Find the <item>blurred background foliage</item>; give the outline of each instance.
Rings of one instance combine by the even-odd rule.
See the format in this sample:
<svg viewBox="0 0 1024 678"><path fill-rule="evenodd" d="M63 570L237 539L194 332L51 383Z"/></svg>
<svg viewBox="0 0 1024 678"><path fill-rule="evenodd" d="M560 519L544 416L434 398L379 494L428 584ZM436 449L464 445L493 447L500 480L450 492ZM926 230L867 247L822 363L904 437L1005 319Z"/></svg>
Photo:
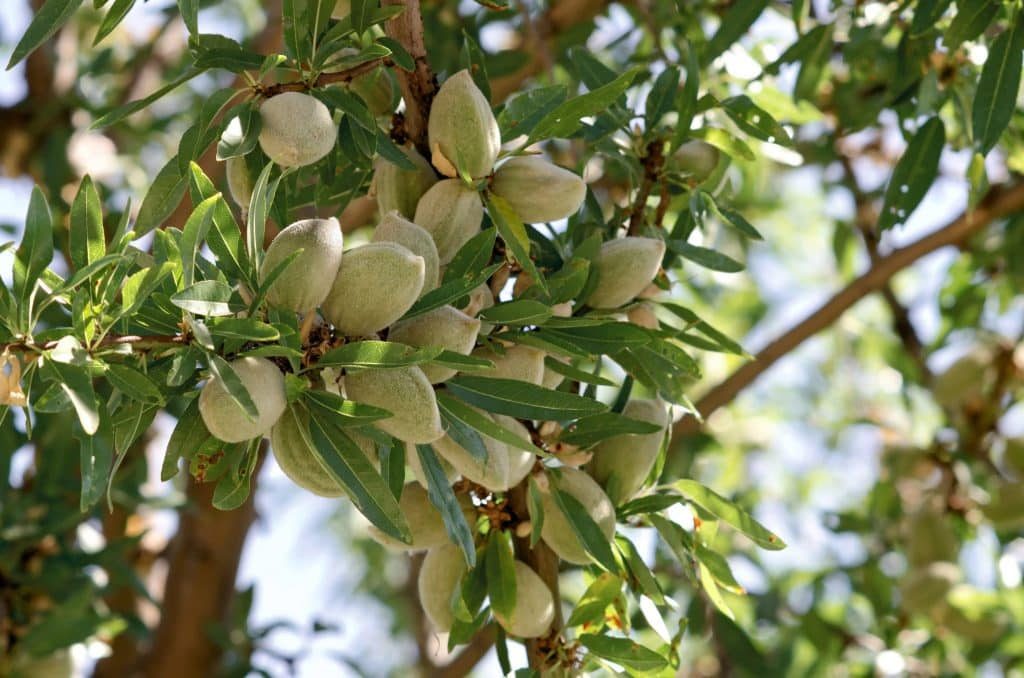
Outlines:
<svg viewBox="0 0 1024 678"><path fill-rule="evenodd" d="M1022 32L1019 2L978 1L570 0L491 2L422 1L430 63L441 74L458 69L466 31L483 48L496 104L526 84L584 84L603 69L686 67L687 43L701 56L701 92L718 100L743 93L791 130L793 145L751 141L749 159L726 138L729 159L708 183L765 236L752 243L709 221L698 243L746 264L743 272L716 271L687 263L674 275L670 296L743 344L768 370L743 382L738 397L722 398L703 428L682 417L664 469L665 481L691 476L747 507L790 545L784 552L765 552L727 530L718 538L746 595L725 594L736 618L730 621L691 586L670 551L643 528L631 533L678 604L670 635L640 609L627 610L641 641L678 645L681 675L1022 675L1024 663L1024 404L1024 215L995 218L983 210L996 197L1019 194L1024 138L1016 81L987 93L981 71L1001 36ZM209 489L179 477L174 485L159 484L159 456L174 419L161 413L115 477L114 509L79 513L78 447L70 414L38 411L34 441L24 446L24 420L8 416L0 433L0 651L14 639L58 665L72 660L79 672L116 676L143 660L149 675L174 675L174 664L158 661L170 635L213 637L206 664L218 675L325 675L339 670L356 675L458 675L477 663L467 654L446 669L442 643L428 633L413 594L416 565L368 540L349 509L302 495L268 461L254 502L229 517L209 508ZM65 213L86 172L100 184L111 222L143 196L209 93L232 83L232 74L208 72L116 126L96 132L89 127L103 112L151 93L188 68L187 33L174 3L136 2L127 20L94 47L93 39L111 7L87 1L45 46L0 79L0 215L3 240L17 240L32 182L43 185L56 212ZM606 212L625 209L642 173L643 135L562 142L549 150L561 164L581 168ZM938 170L919 208L892 229L878 226L892 170L923 121L935 114L946 127ZM224 33L263 53L281 49L280 2L201 2L204 30ZM832 319L829 299L894 251L929 237L978 204L982 223L933 253L922 251ZM748 359L704 352L704 376L688 390L698 407ZM990 153L971 122L980 95L1009 116L1009 128ZM6 59L32 16L28 1L8 0L0 17L0 51ZM806 341L795 340L792 329L823 313L830 319ZM563 581L567 597L576 598L590 582L578 571ZM689 218L691 204L673 200L664 222ZM707 120L729 131L737 123L718 108L706 111ZM223 173L210 152L199 163L221 185ZM180 226L190 211L187 199L167 223ZM212 553L201 570L187 556L197 549ZM482 676L499 671L491 654L475 670ZM640 109L649 86L632 90L630 103ZM10 275L10 252L0 255L0 273ZM758 354L781 336L779 355Z"/></svg>

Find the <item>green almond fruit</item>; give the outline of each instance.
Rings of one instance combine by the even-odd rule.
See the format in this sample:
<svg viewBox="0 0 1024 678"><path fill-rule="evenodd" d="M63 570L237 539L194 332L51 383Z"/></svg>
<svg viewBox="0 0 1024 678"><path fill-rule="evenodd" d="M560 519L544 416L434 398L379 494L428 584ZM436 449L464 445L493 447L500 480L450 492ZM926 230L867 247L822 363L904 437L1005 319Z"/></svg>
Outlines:
<svg viewBox="0 0 1024 678"><path fill-rule="evenodd" d="M658 458L670 419L669 411L664 403L656 400L638 400L630 400L624 408L622 414L630 418L660 426L659 432L644 434L625 434L604 440L594 447L592 458L586 469L594 479L607 490L611 501L616 505L633 497L650 474Z"/></svg>
<svg viewBox="0 0 1024 678"><path fill-rule="evenodd" d="M661 239L629 236L605 242L593 264L597 273L597 283L586 300L587 304L597 309L607 309L616 308L631 301L644 291L659 271L665 252L665 244Z"/></svg>
<svg viewBox="0 0 1024 678"><path fill-rule="evenodd" d="M430 549L422 562L417 582L420 605L436 632L443 633L450 631L455 620L452 608L452 600L456 590L461 586L462 578L467 569L463 554L459 546L449 543Z"/></svg>
<svg viewBox="0 0 1024 678"><path fill-rule="evenodd" d="M431 443L445 435L433 387L419 367L411 366L387 369L368 369L347 373L344 379L346 395L352 400L384 409L392 413L391 417L375 421L374 426L406 443L422 444Z"/></svg>
<svg viewBox="0 0 1024 678"><path fill-rule="evenodd" d="M432 103L428 123L429 144L434 156L433 163L443 175L453 177L461 174L477 179L490 175L501 149L500 129L489 102L477 86L468 70L462 70L448 78L437 92Z"/></svg>
<svg viewBox="0 0 1024 678"><path fill-rule="evenodd" d="M554 619L554 600L551 591L537 573L524 563L518 560L514 562L516 589L516 600L512 612L507 616L494 612L494 617L510 636L520 638L536 638L547 634Z"/></svg>
<svg viewBox="0 0 1024 678"><path fill-rule="evenodd" d="M540 386L544 380L545 368L544 361L546 355L544 351L530 346L516 344L506 347L503 353L499 353L493 349L484 347L473 351L472 356L489 360L494 363L494 368L474 373L483 376L494 378L511 379L528 382Z"/></svg>
<svg viewBox="0 0 1024 678"><path fill-rule="evenodd" d="M424 258L424 282L421 295L437 287L440 279L440 267L438 251L431 235L424 229L405 218L395 210L385 212L379 224L375 228L372 239L373 242L392 242L405 247L414 254Z"/></svg>
<svg viewBox="0 0 1024 678"><path fill-rule="evenodd" d="M388 340L417 347L437 346L453 352L469 355L476 343L481 323L479 319L471 317L451 306L444 306L416 317L397 322L391 328L388 335ZM432 384L442 383L456 374L457 370L439 365L422 365L421 369Z"/></svg>
<svg viewBox="0 0 1024 678"><path fill-rule="evenodd" d="M343 244L343 235L337 218L301 220L290 225L278 234L267 249L259 274L260 283L282 262L298 250L303 250L274 281L267 292L267 300L271 307L299 312L304 312L317 308L326 298L342 260Z"/></svg>
<svg viewBox="0 0 1024 678"><path fill-rule="evenodd" d="M491 184L491 190L509 202L514 211L524 223L550 222L566 218L578 211L586 196L586 185L580 177L572 172L536 156L513 157L498 168Z"/></svg>
<svg viewBox="0 0 1024 678"><path fill-rule="evenodd" d="M342 334L348 337L370 336L394 323L410 309L420 295L425 279L425 260L403 246L389 242L374 242L345 251L329 292L322 304L323 315Z"/></svg>
<svg viewBox="0 0 1024 678"><path fill-rule="evenodd" d="M281 167L300 167L312 164L325 157L336 145L338 129L327 107L319 100L309 94L288 91L274 96L264 101L260 108L262 126L259 136L259 144L269 158Z"/></svg>
<svg viewBox="0 0 1024 678"><path fill-rule="evenodd" d="M574 497L583 507L609 540L614 536L616 519L614 506L603 490L589 475L578 469L566 467L561 469L562 477L558 484L560 490ZM586 550L549 490L540 494L543 511L542 539L562 560L581 565L589 564L591 560Z"/></svg>
<svg viewBox="0 0 1024 678"><path fill-rule="evenodd" d="M413 221L432 235L437 248L441 265L447 265L463 245L480 232L484 211L479 194L456 179L447 179L434 184L421 198L417 206Z"/></svg>
<svg viewBox="0 0 1024 678"><path fill-rule="evenodd" d="M211 377L200 392L198 404L200 414L209 432L218 439L229 443L242 442L260 437L269 432L286 408L285 379L276 365L265 358L243 357L232 361L230 365L242 383L256 407L258 415L255 421L249 419L244 410L233 400L221 381L216 377Z"/></svg>
<svg viewBox="0 0 1024 678"><path fill-rule="evenodd" d="M404 145L401 150L417 169L406 170L382 157L376 158L374 162L374 173L372 183L372 193L376 198L380 214L386 214L393 210L398 211L404 218L411 219L415 216L417 205L422 197L439 179L430 164L414 149Z"/></svg>

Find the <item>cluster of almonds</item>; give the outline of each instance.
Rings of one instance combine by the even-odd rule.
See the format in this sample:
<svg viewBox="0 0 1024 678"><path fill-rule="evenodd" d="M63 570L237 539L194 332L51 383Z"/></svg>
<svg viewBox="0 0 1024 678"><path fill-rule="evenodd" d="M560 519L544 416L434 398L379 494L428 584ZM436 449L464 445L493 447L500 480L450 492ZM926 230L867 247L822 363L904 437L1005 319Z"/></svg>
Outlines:
<svg viewBox="0 0 1024 678"><path fill-rule="evenodd" d="M297 258L271 283L266 298L271 307L317 317L332 326L335 338L381 338L416 347L435 346L454 352L488 359L495 366L482 374L556 388L565 377L545 366L546 352L526 345L491 343L491 347L477 346L479 337L491 329L476 316L495 302L489 286L480 286L461 309L450 305L407 319L401 319L421 295L439 286L443 270L463 245L480 231L484 213L481 189L503 197L525 223L560 220L578 211L587 190L581 178L538 157L514 156L497 165L501 146L500 132L490 106L466 70L449 78L436 95L429 120L430 163L412 148L402 149L416 169L408 170L378 159L372 187L382 216L369 243L343 251L343 235L336 219L307 219L288 226L270 244L260 270L260 281L297 251ZM463 478L490 493L499 494L522 482L535 466L535 455L482 435L488 455L482 463L444 432L434 390L457 372L440 364L385 369L352 369L325 379L322 387L392 413L373 425L407 445L406 458L415 481L405 486L399 504L411 530L411 543L405 545L371 527L371 534L381 543L408 550L428 550L419 583L422 606L439 632L449 630L453 622L450 601L466 567L458 547L450 543L440 512L430 503L415 444L432 444L451 482ZM284 377L276 365L263 357L242 357L231 365L253 400L259 415L251 421L216 377L209 379L199 396L199 412L212 435L231 443L269 435L274 455L283 471L297 484L321 496L340 497L345 491L321 466L313 450L308 424L296 410L287 407ZM668 408L661 401L635 400L626 405L625 416L660 425L659 433L618 436L596 446L584 470L567 465L562 469L559 489L575 497L610 540L615 528L614 503L635 495L653 468L669 422ZM272 160L283 166L309 165L324 157L335 145L337 129L326 106L310 95L288 91L263 103L260 145ZM585 302L592 308L613 309L630 302L648 287L659 270L666 249L661 239L625 236L605 243L594 263L598 281ZM536 637L548 631L555 607L549 589L527 565L516 561L517 601L513 613L498 620L513 637ZM587 553L551 495L546 476L541 472L544 541L566 562L589 563ZM514 418L477 411L524 440L532 439L526 426ZM373 465L379 463L374 443L369 437L346 430ZM475 525L477 510L470 495L460 495L468 522ZM572 314L567 303L555 309L560 315Z"/></svg>

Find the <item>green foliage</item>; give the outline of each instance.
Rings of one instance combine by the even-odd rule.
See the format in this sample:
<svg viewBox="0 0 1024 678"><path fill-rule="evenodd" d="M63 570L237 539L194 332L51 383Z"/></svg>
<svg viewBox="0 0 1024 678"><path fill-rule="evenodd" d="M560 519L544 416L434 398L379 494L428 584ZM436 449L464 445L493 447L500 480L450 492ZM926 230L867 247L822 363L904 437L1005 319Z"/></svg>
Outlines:
<svg viewBox="0 0 1024 678"><path fill-rule="evenodd" d="M406 478L415 475L470 569L453 596L450 646L465 643L517 607L516 562L539 563L546 492L592 561L560 578L570 614L543 639L551 654L529 662L664 676L703 660L746 674L870 673L882 647L914 659L913 672L952 673L988 662L1010 672L1024 659L1019 591L963 582L968 541L985 539L999 549L999 568L1021 567L1009 548L1022 524L1020 443L1002 425L1024 390L1018 337L1003 337L1020 308L1022 227L1019 216L949 240L963 248L937 295L938 331L922 341L892 287L882 289L895 332L872 316L853 333L838 328L834 348L868 366L866 382L899 382L898 392L866 406L851 395L843 359L818 365L828 387L806 385L800 397L743 399L727 425L665 444L643 490L614 507L620 532L610 539L582 501L559 489L560 467L585 467L589 449L610 438L670 433L621 414L630 397L660 398L688 423L733 398L701 380L758 369L744 346L759 321L777 311L764 279L765 253L786 257L787 273L814 267L808 252L829 221L830 283L853 278L858 260L878 263L910 217L924 218L939 181L960 179L987 225L995 202L1018 185L988 186L1024 169L1024 134L1017 111L1024 37L1019 2L928 0L898 3L836 3L827 13L807 2L669 2L616 4L614 31L585 17L560 25L556 9L522 18L508 2L423 4L426 58L388 23L405 8L358 0L338 19L333 0L284 0L279 45L217 34L197 0L181 0L163 16L184 25L188 42L142 98L130 102L153 47L111 48L140 2L45 0L14 48L7 68L25 61L62 29L77 35L82 83L59 102L61 123L116 137L124 176L78 174L66 156L72 128L61 129L40 157L20 239L0 246L13 265L0 296L0 604L11 626L0 646L0 673L19 671L78 642L150 633L136 613L101 602L122 586L146 593L125 555L139 539L115 535L97 549L84 549L76 530L97 518L156 504L142 493L149 434L161 411L176 418L160 467L162 481L212 485L211 504L228 512L248 502L265 449L260 438L228 445L209 434L196 397L205 380L218 379L233 405L255 422L263 393L249 391L230 363L244 356L265 357L285 374L286 398L316 464L381 534L409 545L414 533L399 504ZM347 336L318 317L271 307L266 293L301 252L260 275L268 238L300 217L340 215L348 234L373 220L345 221L372 190L375 160L414 170L406 151L420 154L450 176L425 133L433 80L415 82L427 65L442 83L463 68L488 100L505 146L498 160L536 152L588 180L587 196L566 221L533 225L491 187L492 176L453 178L485 219L453 256L438 287L411 298L405 320L451 304L483 322L477 345L493 359L389 341L386 328L372 336ZM767 525L794 519L821 487L795 474L782 498L745 461L770 446L764 423L786 418L827 429L830 448L854 425L872 425L888 435L878 474L860 505L835 507L829 531L857 534L861 558L778 567L770 554L787 546ZM297 169L275 166L261 148L261 103L285 91L311 93L337 122L337 142L322 160ZM614 309L590 308L602 243L629 236L657 238L667 247L661 269L641 295ZM498 492L453 479L429 440L398 440L380 426L409 406L414 424L435 423L477 463L526 462L513 486ZM365 370L417 375L428 364L460 371L420 394L392 393L387 409L344 394L344 379ZM252 591L239 596L238 617L209 631L225 653L224 676L255 670L252 656L267 631L245 628ZM944 386L932 356L965 342L981 348L965 382ZM210 160L241 159L252 180L252 198L235 211ZM493 376L513 345L543 352L543 378ZM674 154L694 142L714 158L704 174L673 165ZM815 170L799 202L783 197L786 165ZM522 46L496 51L485 29L510 25L525 31ZM857 204L846 217L819 209L825 191L842 191ZM749 596L736 566L738 549L768 584ZM366 85L371 74L392 94L384 113ZM949 158L969 148L971 166L953 178ZM11 473L16 452L34 455L23 479ZM505 631L497 630L499 663L511 670ZM783 342L758 354L770 363L795 346ZM853 592L841 605L830 593L838 581ZM807 544L793 525L778 526L792 543ZM117 206L125 193L143 196L137 209ZM397 114L397 91L419 98ZM96 566L109 575L102 585L83 573ZM783 510L757 512L764 498Z"/></svg>

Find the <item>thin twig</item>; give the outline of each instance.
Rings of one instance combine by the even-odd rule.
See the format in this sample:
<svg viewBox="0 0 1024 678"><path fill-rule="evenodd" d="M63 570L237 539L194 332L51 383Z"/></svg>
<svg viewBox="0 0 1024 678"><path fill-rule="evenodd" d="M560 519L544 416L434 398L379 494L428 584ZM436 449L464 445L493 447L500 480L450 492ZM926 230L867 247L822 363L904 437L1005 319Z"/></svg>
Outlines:
<svg viewBox="0 0 1024 678"><path fill-rule="evenodd" d="M1024 210L1024 182L1005 186L994 187L973 211L965 213L942 228L905 247L897 249L876 261L869 270L851 282L805 319L765 347L753 360L739 368L723 381L708 391L695 405L703 419L733 400L741 391L782 358L809 338L831 325L846 311L866 296L879 289L895 275L921 258L945 246L958 245L975 233L996 220ZM693 433L700 429L700 423L693 417L685 417L674 426L673 437L682 437Z"/></svg>

